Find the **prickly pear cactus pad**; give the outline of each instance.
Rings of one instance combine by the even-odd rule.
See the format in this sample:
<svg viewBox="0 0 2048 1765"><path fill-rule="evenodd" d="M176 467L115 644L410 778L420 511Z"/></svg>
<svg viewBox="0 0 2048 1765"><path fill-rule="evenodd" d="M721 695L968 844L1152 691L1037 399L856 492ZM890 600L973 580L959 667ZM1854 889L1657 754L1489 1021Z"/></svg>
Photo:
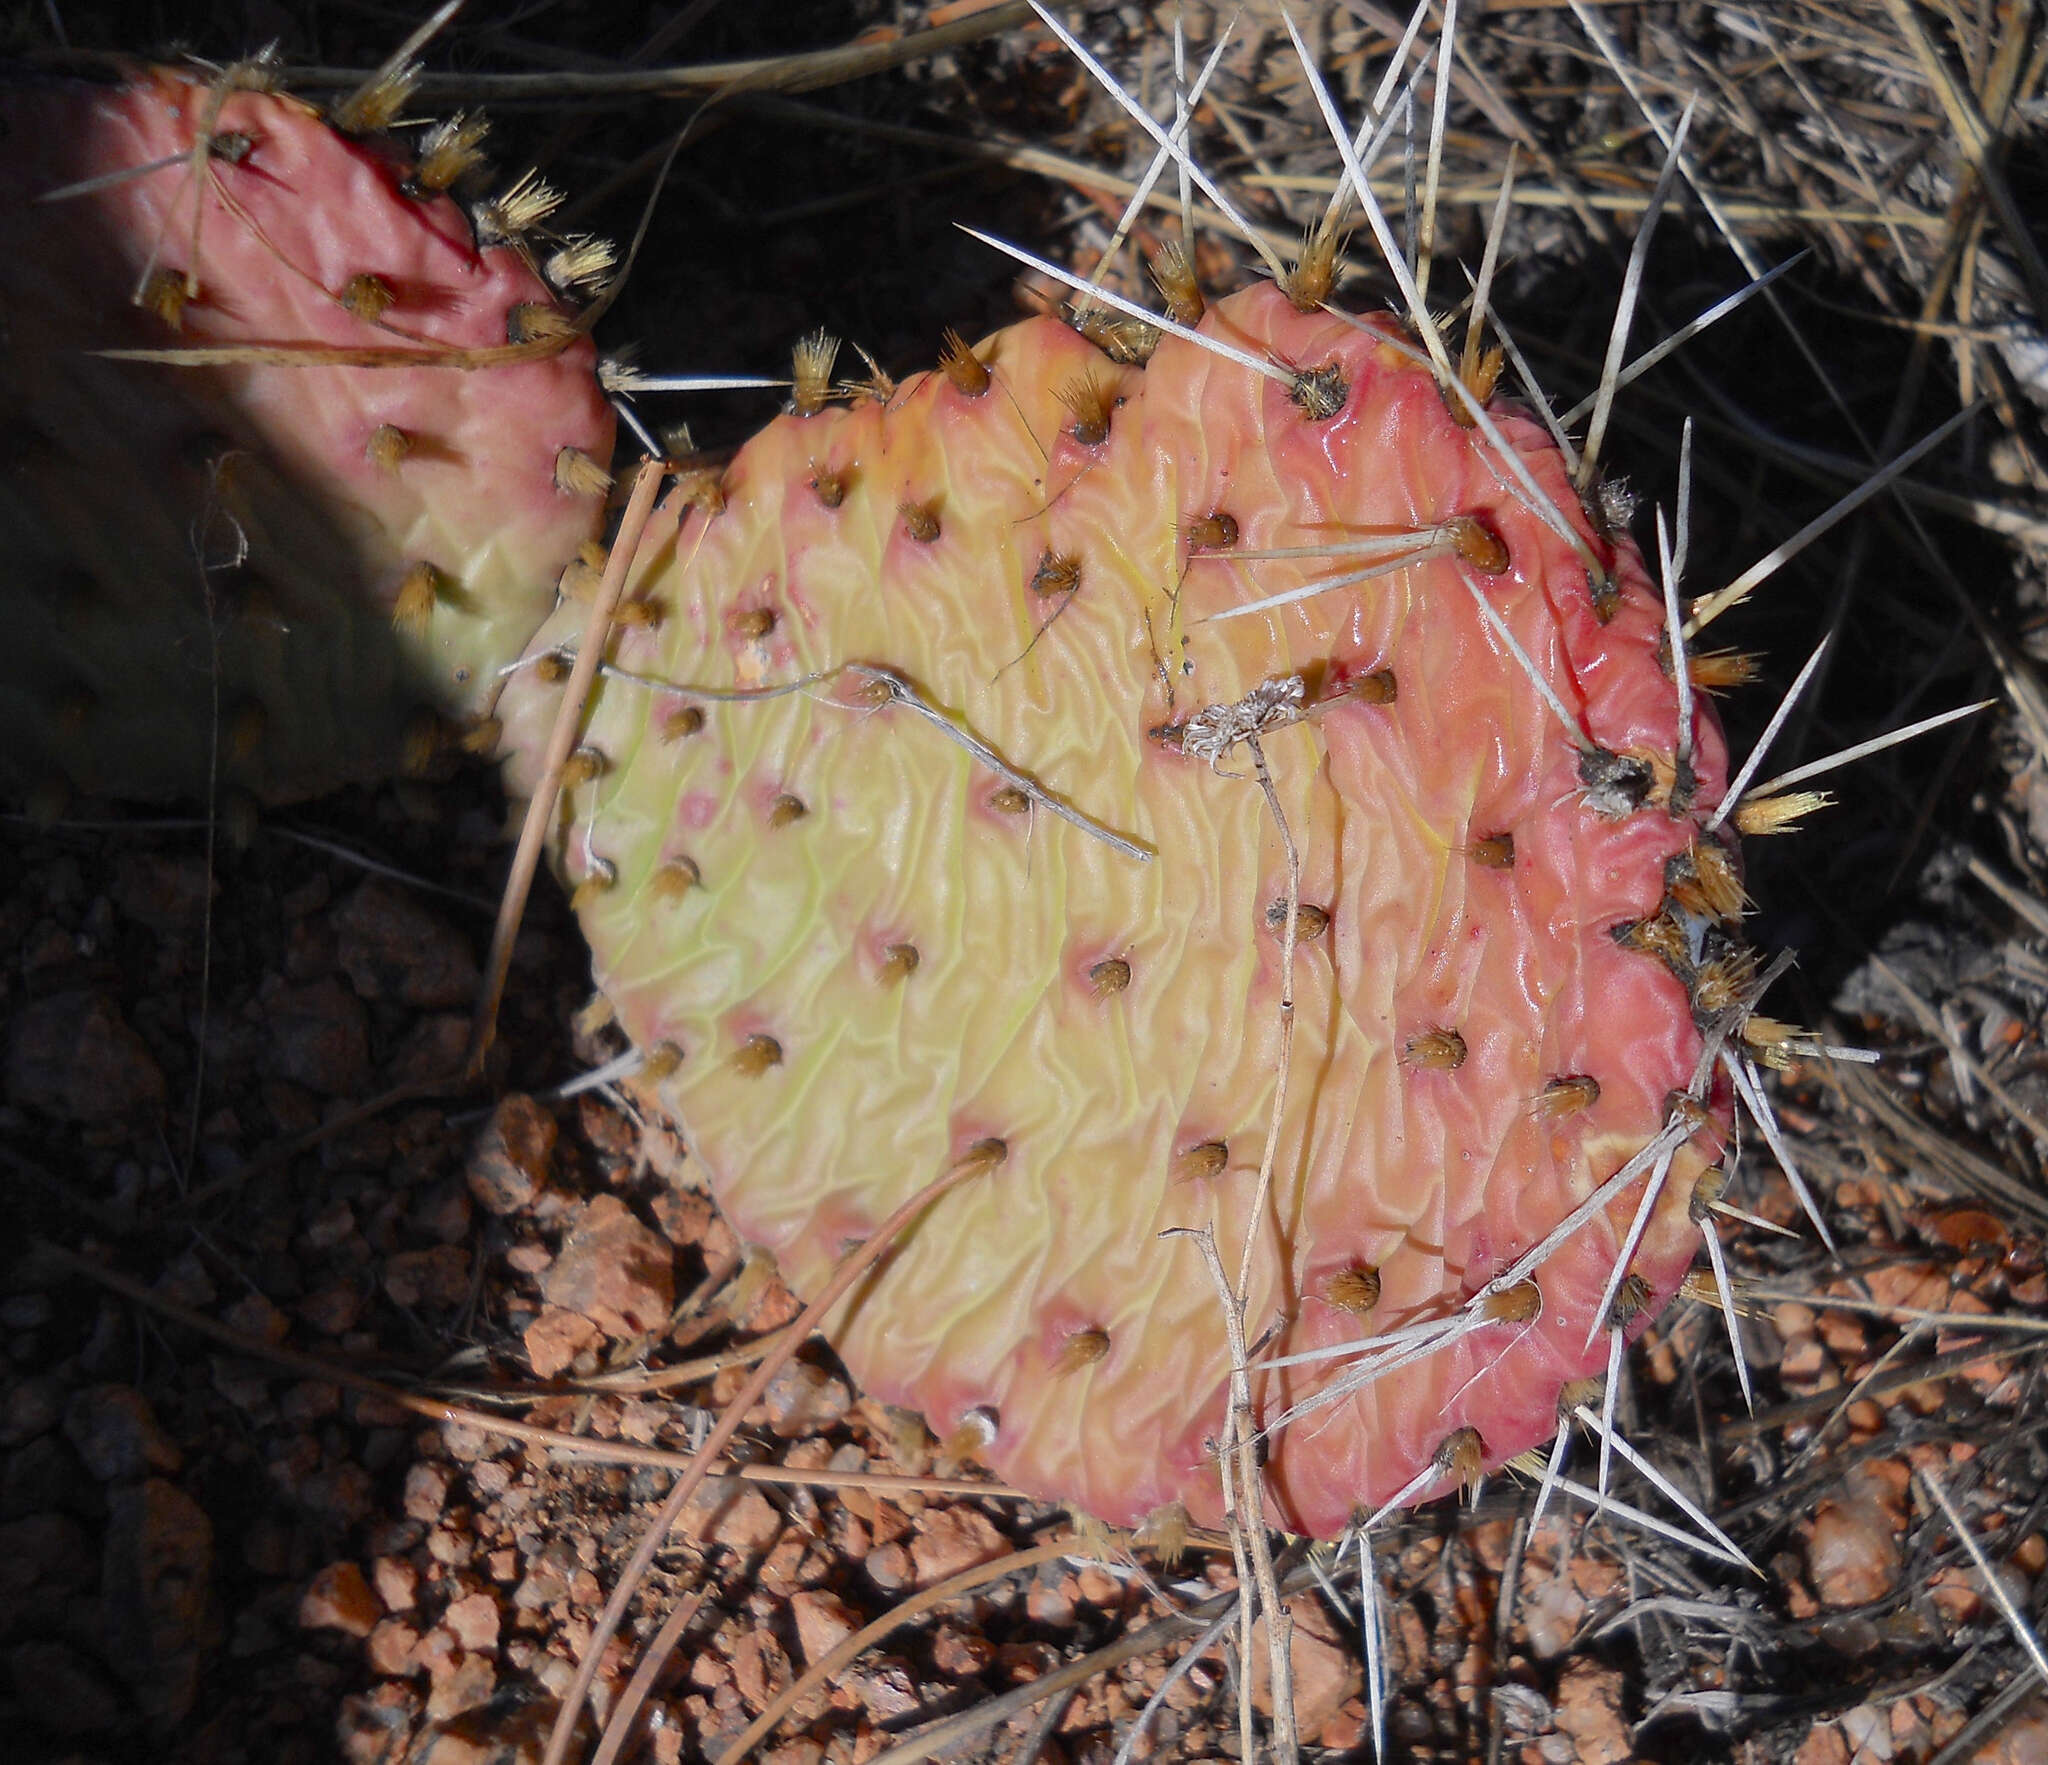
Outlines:
<svg viewBox="0 0 2048 1765"><path fill-rule="evenodd" d="M1456 419L1406 334L1389 322L1300 313L1268 286L1212 306L1200 331L1282 371L1273 377L1169 335L1144 367L1119 367L1072 330L1037 319L882 395L774 423L734 459L717 494L683 484L644 541L564 803L559 850L606 991L724 1208L803 1293L895 1206L991 1138L1003 1160L935 1205L837 1315L832 1339L872 1393L916 1407L1017 1484L1129 1525L1173 1504L1214 1522L1228 1355L1220 1298L1184 1227L1212 1226L1226 1267L1254 1240L1247 1320L1273 1521L1325 1537L1390 1497L1425 1498L1552 1437L1563 1389L1606 1369L1612 1330L1639 1330L1676 1290L1699 1239L1687 1212L1728 1123L1706 1076L1749 972L1730 935L1741 901L1731 853L1704 824L1724 785L1724 747L1707 711L1681 740L1661 600L1628 542L1599 537L1538 426L1497 404L1493 439ZM1270 1199L1252 1216L1279 1070L1287 866L1246 731L1252 732L1300 857L1295 1037ZM560 653L523 673L502 704L507 742L529 771L557 702ZM1632 1159L1632 1176L1525 1270L1514 1266ZM567 604L534 653L574 644L585 609ZM1656 1195L1622 1280L1618 1254L1651 1182ZM1233 608L1321 582L1323 591L1227 620Z"/></svg>
<svg viewBox="0 0 2048 1765"><path fill-rule="evenodd" d="M0 784L25 793L55 785L140 798L205 794L211 780L271 799L302 796L425 757L440 724L487 710L497 674L552 605L558 576L601 522L613 420L594 376L594 354L523 240L479 244L468 215L441 187L476 159L465 125L426 131L422 163L375 137L351 138L297 99L183 72L138 69L119 85L19 84L0 93L0 234L6 470L0 494L9 636L0 670Z"/></svg>

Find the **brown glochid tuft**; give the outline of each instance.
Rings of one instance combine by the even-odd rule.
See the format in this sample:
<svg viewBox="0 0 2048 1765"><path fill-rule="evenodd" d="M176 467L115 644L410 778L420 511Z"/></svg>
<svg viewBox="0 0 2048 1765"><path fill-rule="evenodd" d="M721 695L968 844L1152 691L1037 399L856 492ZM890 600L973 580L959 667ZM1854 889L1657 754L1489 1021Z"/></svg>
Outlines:
<svg viewBox="0 0 2048 1765"><path fill-rule="evenodd" d="M1070 1374L1101 1362L1109 1353L1111 1341L1108 1331L1100 1328L1085 1328L1070 1335L1055 1359L1051 1370L1056 1375Z"/></svg>
<svg viewBox="0 0 2048 1765"><path fill-rule="evenodd" d="M1287 395L1309 421L1322 421L1335 417L1343 408L1349 396L1349 386L1339 363L1333 361L1318 369L1299 371Z"/></svg>
<svg viewBox="0 0 2048 1765"><path fill-rule="evenodd" d="M1488 524L1474 516L1460 515L1442 523L1444 535L1459 560L1480 574L1497 575L1509 569L1511 558L1506 544Z"/></svg>
<svg viewBox="0 0 2048 1765"><path fill-rule="evenodd" d="M1609 1326L1617 1330L1624 1329L1649 1308L1654 1294L1647 1280L1640 1274L1631 1272L1621 1283L1610 1310Z"/></svg>
<svg viewBox="0 0 2048 1765"><path fill-rule="evenodd" d="M1322 936L1329 926L1329 912L1321 906L1301 901L1296 908L1296 935L1299 942L1312 941ZM1283 897L1268 902L1264 912L1264 921L1269 931L1277 935L1284 935L1287 918L1287 902Z"/></svg>
<svg viewBox="0 0 2048 1765"><path fill-rule="evenodd" d="M1411 1036L1405 1045L1404 1058L1408 1065L1423 1069L1439 1071L1455 1071L1463 1065L1467 1057L1467 1046L1461 1034L1456 1029L1437 1027Z"/></svg>
<svg viewBox="0 0 2048 1765"><path fill-rule="evenodd" d="M898 942L888 946L884 952L878 978L884 986L900 983L916 971L922 959L916 945L906 942Z"/></svg>
<svg viewBox="0 0 2048 1765"><path fill-rule="evenodd" d="M758 1033L747 1036L733 1056L733 1064L745 1077L759 1077L783 1061L783 1049L778 1040L765 1034Z"/></svg>
<svg viewBox="0 0 2048 1765"><path fill-rule="evenodd" d="M572 907L580 913L586 909L600 896L616 885L616 868L609 860L599 856L592 856L589 869L573 891L571 898Z"/></svg>
<svg viewBox="0 0 2048 1765"><path fill-rule="evenodd" d="M1190 552L1207 552L1225 550L1235 547L1239 540L1239 525L1233 515L1221 510L1216 510L1185 523L1183 533Z"/></svg>
<svg viewBox="0 0 2048 1765"><path fill-rule="evenodd" d="M703 709L695 705L682 705L660 720L658 736L661 741L670 742L685 739L702 731L706 720Z"/></svg>
<svg viewBox="0 0 2048 1765"><path fill-rule="evenodd" d="M1034 594L1044 597L1071 594L1077 591L1080 585L1082 570L1080 559L1072 554L1057 553L1049 548L1040 555L1029 586Z"/></svg>
<svg viewBox="0 0 2048 1765"><path fill-rule="evenodd" d="M1212 1180L1221 1176L1228 1167L1228 1147L1226 1141L1210 1140L1185 1148L1174 1157L1171 1176L1177 1182Z"/></svg>
<svg viewBox="0 0 2048 1765"><path fill-rule="evenodd" d="M665 904L680 901L702 884L701 869L695 861L686 855L662 863L650 876L648 888L656 903Z"/></svg>
<svg viewBox="0 0 2048 1765"><path fill-rule="evenodd" d="M564 446L557 451L554 464L554 480L557 491L564 495L600 497L609 493L613 478L589 455L575 446Z"/></svg>
<svg viewBox="0 0 2048 1765"><path fill-rule="evenodd" d="M1516 860L1513 833L1504 831L1474 839L1468 848L1468 856L1477 864L1484 868L1498 870L1511 870Z"/></svg>
<svg viewBox="0 0 2048 1765"><path fill-rule="evenodd" d="M1366 1316L1375 1309L1381 1298L1382 1280L1378 1269L1366 1263L1357 1263L1329 1275L1322 1284L1321 1297L1329 1306L1356 1316Z"/></svg>
<svg viewBox="0 0 2048 1765"><path fill-rule="evenodd" d="M1107 441L1115 408L1118 402L1114 384L1084 373L1060 388L1056 395L1059 401L1075 418L1069 432L1081 446L1096 447Z"/></svg>
<svg viewBox="0 0 2048 1765"><path fill-rule="evenodd" d="M577 333L574 320L553 305L540 302L518 302L509 308L506 317L506 342L516 346L567 341Z"/></svg>
<svg viewBox="0 0 2048 1765"><path fill-rule="evenodd" d="M1101 960L1092 965L1087 972L1092 989L1098 998L1105 998L1123 992L1130 984L1132 977L1131 965L1126 959L1113 957Z"/></svg>
<svg viewBox="0 0 2048 1765"><path fill-rule="evenodd" d="M906 534L916 543L930 545L940 538L941 528L936 499L915 500L907 499L898 505L898 514Z"/></svg>
<svg viewBox="0 0 2048 1765"><path fill-rule="evenodd" d="M339 303L353 317L365 323L376 323L397 300L397 291L387 279L373 273L363 272L351 276L339 296Z"/></svg>
<svg viewBox="0 0 2048 1765"><path fill-rule="evenodd" d="M991 371L956 330L949 328L943 334L940 356L940 365L954 389L964 397L977 400L987 392L991 383Z"/></svg>
<svg viewBox="0 0 2048 1765"><path fill-rule="evenodd" d="M1171 241L1162 245L1150 258L1149 270L1165 301L1167 316L1180 325L1192 327L1200 323L1206 309L1197 274L1187 250L1180 243Z"/></svg>
<svg viewBox="0 0 2048 1765"><path fill-rule="evenodd" d="M1325 226L1306 239L1295 265L1277 284L1296 310L1305 314L1316 312L1327 302L1335 288L1340 254L1345 239L1337 228Z"/></svg>
<svg viewBox="0 0 2048 1765"><path fill-rule="evenodd" d="M136 297L136 304L153 313L174 331L182 330L188 295L187 278L183 272L160 267L150 272Z"/></svg>
<svg viewBox="0 0 2048 1765"><path fill-rule="evenodd" d="M414 634L423 633L430 624L446 584L442 574L431 562L417 561L409 568L399 584L394 597L391 619L395 628Z"/></svg>
<svg viewBox="0 0 2048 1765"><path fill-rule="evenodd" d="M1471 1488L1479 1482L1484 1470L1485 1448L1483 1438L1475 1427L1467 1426L1454 1431L1441 1442L1434 1456L1434 1463L1440 1472L1453 1476L1462 1487Z"/></svg>
<svg viewBox="0 0 2048 1765"><path fill-rule="evenodd" d="M1535 1111L1546 1119L1559 1120L1590 1110L1598 1101L1601 1093L1599 1082L1592 1075L1572 1074L1558 1077L1550 1081L1536 1099Z"/></svg>
<svg viewBox="0 0 2048 1765"><path fill-rule="evenodd" d="M793 414L801 418L813 417L821 411L831 396L831 378L841 340L822 328L800 338L792 351L792 395L790 407Z"/></svg>
<svg viewBox="0 0 2048 1765"><path fill-rule="evenodd" d="M791 825L807 816L808 808L801 798L789 793L781 793L774 798L769 806L767 817L769 827L778 829Z"/></svg>
<svg viewBox="0 0 2048 1765"><path fill-rule="evenodd" d="M399 426L386 423L374 427L365 443L364 452L367 459L382 470L395 472L412 451L412 438Z"/></svg>
<svg viewBox="0 0 2048 1765"><path fill-rule="evenodd" d="M482 163L480 145L490 127L483 115L457 112L428 130L421 142L420 157L404 188L415 197L446 192Z"/></svg>

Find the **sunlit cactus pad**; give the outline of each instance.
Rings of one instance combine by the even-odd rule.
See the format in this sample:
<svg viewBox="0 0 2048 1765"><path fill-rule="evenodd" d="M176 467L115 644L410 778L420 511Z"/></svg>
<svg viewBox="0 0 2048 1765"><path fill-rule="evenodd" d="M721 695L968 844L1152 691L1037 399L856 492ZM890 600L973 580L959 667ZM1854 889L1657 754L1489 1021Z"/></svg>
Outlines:
<svg viewBox="0 0 2048 1765"><path fill-rule="evenodd" d="M1254 1236L1248 1324L1257 1361L1468 1314L1468 1302L1661 1131L1741 960L1723 953L1740 898L1729 853L1701 824L1724 787L1724 750L1711 713L1697 714L1686 780L1660 600L1630 545L1597 536L1542 430L1502 404L1491 416L1550 512L1447 402L1396 325L1302 313L1264 286L1210 308L1202 332L1308 376L1294 387L1168 336L1144 368L1122 367L1053 321L1022 323L939 371L813 416L783 416L737 455L717 496L681 485L639 548L613 661L571 764L558 850L607 992L722 1205L803 1294L899 1203L992 1137L1007 1156L935 1205L840 1312L830 1334L870 1392L915 1407L1018 1485L1129 1524L1176 1503L1213 1523L1228 1355L1219 1296L1185 1227L1212 1226L1227 1269ZM1726 1128L1725 1100L1706 1097L1645 1230L1618 1308L1602 1304L1643 1183L1635 1181L1471 1326L1270 1437L1271 1518L1321 1536L1404 1490L1423 1497L1552 1437L1562 1387L1606 1368L1610 1316L1639 1330L1676 1290L1699 1239L1687 1205ZM1245 743L1205 751L1214 713L1277 681L1261 744L1302 864L1296 1036L1270 1206L1250 1217L1280 1064L1284 850ZM559 656L507 689L505 734L529 785L559 693ZM1282 607L1211 623L1245 602L1363 570L1358 543L1408 532L1407 563ZM1325 1386L1343 1361L1253 1376L1264 1421ZM1580 728L1576 739L1478 610L1475 584ZM566 604L534 652L574 645L587 609ZM1022 777L992 767L918 708L932 707Z"/></svg>
<svg viewBox="0 0 2048 1765"><path fill-rule="evenodd" d="M479 246L463 208L433 186L476 156L466 147L423 169L378 140L347 137L301 101L196 73L138 69L118 85L21 84L0 91L0 291L6 322L0 382L6 417L0 515L9 638L0 668L0 787L26 794L57 787L143 798L203 794L216 783L275 800L382 773L433 744L435 723L483 711L496 689L495 671L551 607L557 578L600 523L613 420L594 378L594 352L523 249ZM108 360L104 350L197 352L181 361ZM512 348L507 331L547 336Z"/></svg>

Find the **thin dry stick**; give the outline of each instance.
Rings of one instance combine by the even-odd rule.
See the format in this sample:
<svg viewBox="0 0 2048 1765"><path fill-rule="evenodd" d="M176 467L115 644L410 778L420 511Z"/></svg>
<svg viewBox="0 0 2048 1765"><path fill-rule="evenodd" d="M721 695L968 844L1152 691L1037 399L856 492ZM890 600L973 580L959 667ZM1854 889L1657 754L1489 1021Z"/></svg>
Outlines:
<svg viewBox="0 0 2048 1765"><path fill-rule="evenodd" d="M681 1638L682 1632L701 1610L707 1598L702 1590L692 1590L670 1612L636 1669L622 1695L614 1719L607 1724L591 1765L614 1765L632 1732L635 1717L653 1688L660 1671Z"/></svg>
<svg viewBox="0 0 2048 1765"><path fill-rule="evenodd" d="M1253 1427L1242 1308L1231 1291L1212 1233L1205 1227L1187 1232L1203 1253L1223 1306L1231 1355L1230 1399L1220 1461L1224 1504L1242 1595L1248 1578L1257 1591L1257 1601L1242 1599L1240 1657L1246 1677L1240 1688L1240 1731L1243 1758L1256 1758L1252 1728L1249 1679L1250 1641L1258 1605L1265 1607L1274 1728L1273 1755L1284 1764L1299 1757L1291 1674L1291 1619L1279 1597L1266 1540L1257 1430Z"/></svg>
<svg viewBox="0 0 2048 1765"><path fill-rule="evenodd" d="M1282 840L1287 870L1286 911L1282 942L1282 974L1279 1014L1280 1038L1274 1100L1234 1291L1228 1283L1211 1235L1198 1237L1223 1299L1232 1357L1230 1414L1224 1453L1224 1492L1235 1547L1241 1529L1261 1603L1265 1605L1274 1724L1274 1754L1284 1765L1299 1755L1291 1677L1291 1620L1277 1597L1265 1525L1257 1430L1253 1424L1244 1329L1253 1258L1272 1183L1290 1082L1294 1024L1293 979L1299 927L1300 859L1256 730L1244 734L1266 802ZM1248 1646L1253 1609L1248 1600L1244 1607L1244 1637ZM1243 1717L1245 1747L1251 1743L1248 1706ZM1233 1464L1237 1498L1232 1501Z"/></svg>
<svg viewBox="0 0 2048 1765"><path fill-rule="evenodd" d="M728 1407L687 1469L680 1475L620 1577L592 1633L575 1678L560 1708L541 1765L562 1765L574 1735L578 1712L589 1695L600 1661L633 1596L688 1501L709 1475L712 1460L734 1437L746 1413L793 1354L802 1337L793 1331L783 1350L765 1359ZM806 1336L914 1218L961 1182L991 1170L1008 1154L1001 1141L984 1141L897 1209L838 1269L796 1322Z"/></svg>
<svg viewBox="0 0 2048 1765"><path fill-rule="evenodd" d="M696 1461L693 1454L581 1436L517 1421L444 1400L422 1396L340 1364L241 1332L113 1271L44 1240L35 1241L35 1255L97 1283L133 1303L248 1358L384 1400L408 1412L448 1426L461 1426L602 1464L685 1471ZM911 1476L903 1473L792 1469L772 1464L713 1464L710 1475L775 1486L866 1489L875 1492L1025 1499L1023 1492L995 1482Z"/></svg>
<svg viewBox="0 0 2048 1765"><path fill-rule="evenodd" d="M773 1700L717 1761L717 1765L738 1765L809 1693L835 1677L864 1651L917 1617L973 1589L1072 1554L1078 1542L1070 1532L1057 1539L967 1569L913 1596L839 1643Z"/></svg>
<svg viewBox="0 0 2048 1765"><path fill-rule="evenodd" d="M613 615L666 471L665 465L649 461L641 467L592 605L545 752L540 781L528 806L503 896L475 1008L465 1062L466 1075L478 1079L493 1040L515 940L554 813L566 762L577 740L583 709L600 664Z"/></svg>

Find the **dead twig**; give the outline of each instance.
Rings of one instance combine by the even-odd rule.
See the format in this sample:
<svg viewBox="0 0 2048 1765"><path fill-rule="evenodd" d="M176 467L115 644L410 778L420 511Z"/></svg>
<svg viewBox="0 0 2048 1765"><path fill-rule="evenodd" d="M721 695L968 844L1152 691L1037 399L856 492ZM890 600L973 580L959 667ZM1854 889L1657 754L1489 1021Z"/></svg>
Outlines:
<svg viewBox="0 0 2048 1765"><path fill-rule="evenodd" d="M543 759L540 780L529 803L506 885L479 989L464 1066L470 1081L480 1080L493 1039L514 945L529 893L552 822L566 762L576 742L584 707L598 670L616 607L667 468L663 463L647 462L641 467L595 595Z"/></svg>

